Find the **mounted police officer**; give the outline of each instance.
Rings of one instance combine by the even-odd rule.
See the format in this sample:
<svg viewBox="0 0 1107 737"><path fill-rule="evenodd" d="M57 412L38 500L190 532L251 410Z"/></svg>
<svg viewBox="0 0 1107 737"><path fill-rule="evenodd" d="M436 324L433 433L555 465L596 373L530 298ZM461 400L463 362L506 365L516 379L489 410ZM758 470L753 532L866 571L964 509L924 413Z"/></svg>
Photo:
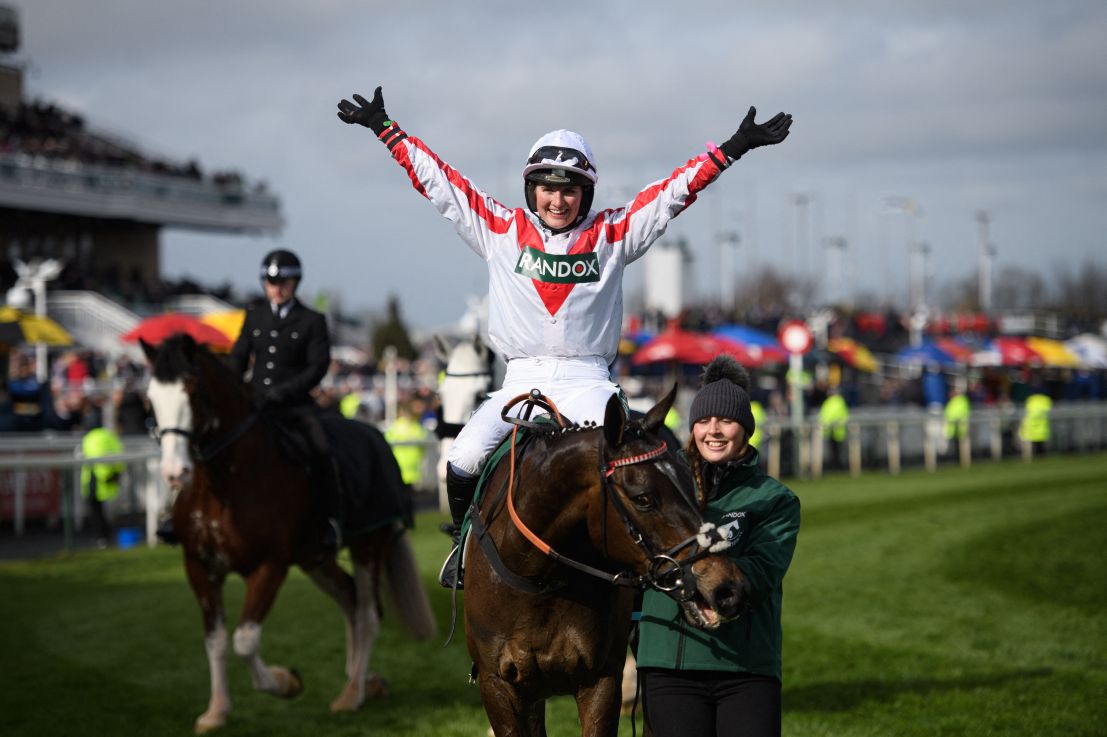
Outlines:
<svg viewBox="0 0 1107 737"><path fill-rule="evenodd" d="M249 368L249 383L255 406L279 424L297 432L308 445L312 483L325 515L319 541L327 551L336 551L341 543L339 476L328 442L318 417L319 408L309 394L327 373L330 360L330 342L325 316L307 307L294 296L304 273L299 258L291 251L280 249L268 253L261 262L260 278L265 297L247 305L243 326L229 356L230 365L236 376L245 376ZM169 542L172 532L163 525L158 534Z"/></svg>
<svg viewBox="0 0 1107 737"><path fill-rule="evenodd" d="M328 550L337 550L340 544L339 513L340 505L339 478L326 436L318 418L318 406L309 394L326 374L330 361L330 342L325 316L307 307L294 296L304 273L299 258L291 251L280 249L268 253L261 262L260 277L266 298L248 305L242 330L230 353L230 365L237 375L244 375L253 358L250 386L256 406L301 433L310 446L313 485L327 515L321 538L322 543Z"/></svg>

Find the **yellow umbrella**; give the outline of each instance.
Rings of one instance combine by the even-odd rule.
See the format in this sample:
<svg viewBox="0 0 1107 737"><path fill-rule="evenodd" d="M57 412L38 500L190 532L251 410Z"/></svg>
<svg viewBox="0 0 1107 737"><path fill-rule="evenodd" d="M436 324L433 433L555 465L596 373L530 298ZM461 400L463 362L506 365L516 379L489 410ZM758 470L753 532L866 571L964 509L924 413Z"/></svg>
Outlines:
<svg viewBox="0 0 1107 737"><path fill-rule="evenodd" d="M4 336L3 342L14 344L25 344L42 343L53 346L68 346L73 344L72 337L60 324L47 317L24 312L14 307L5 306L0 308L0 335Z"/></svg>
<svg viewBox="0 0 1107 737"><path fill-rule="evenodd" d="M875 372L879 369L879 365L872 353L866 346L850 338L838 338L828 341L827 350L839 356L850 365L856 369L868 372Z"/></svg>
<svg viewBox="0 0 1107 737"><path fill-rule="evenodd" d="M1074 353L1061 341L1037 337L1027 337L1026 345L1041 355L1046 365L1060 367L1079 367L1081 362L1078 356Z"/></svg>
<svg viewBox="0 0 1107 737"><path fill-rule="evenodd" d="M245 311L242 309L235 309L226 311L209 313L200 318L202 322L215 328L230 338L232 342L237 339L241 331L245 316Z"/></svg>

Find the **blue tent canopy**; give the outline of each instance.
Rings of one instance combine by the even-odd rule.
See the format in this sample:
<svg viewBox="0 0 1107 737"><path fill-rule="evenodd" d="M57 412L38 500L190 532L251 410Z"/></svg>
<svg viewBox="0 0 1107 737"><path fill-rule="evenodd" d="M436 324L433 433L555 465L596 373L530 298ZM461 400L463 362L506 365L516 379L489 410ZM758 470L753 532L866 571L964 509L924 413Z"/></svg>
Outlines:
<svg viewBox="0 0 1107 737"><path fill-rule="evenodd" d="M900 363L908 363L925 364L934 363L942 365L955 365L959 362L950 354L931 341L925 341L918 347L906 347L900 350L895 356Z"/></svg>
<svg viewBox="0 0 1107 737"><path fill-rule="evenodd" d="M768 346L779 347L779 343L775 335L743 325L733 324L725 324L711 332L715 335L731 340L740 344L756 346Z"/></svg>

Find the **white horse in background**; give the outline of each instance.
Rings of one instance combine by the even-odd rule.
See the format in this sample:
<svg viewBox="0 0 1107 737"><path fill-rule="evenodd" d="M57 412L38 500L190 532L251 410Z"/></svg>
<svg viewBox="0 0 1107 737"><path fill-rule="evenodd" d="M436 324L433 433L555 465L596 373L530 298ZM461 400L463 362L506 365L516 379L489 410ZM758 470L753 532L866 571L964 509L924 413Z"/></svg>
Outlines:
<svg viewBox="0 0 1107 737"><path fill-rule="evenodd" d="M446 367L439 386L440 408L436 433L440 442L437 472L440 499L445 499L445 483L447 458L454 439L475 409L494 390L493 355L478 333L472 339L464 340L450 348L440 336L434 335L435 353Z"/></svg>

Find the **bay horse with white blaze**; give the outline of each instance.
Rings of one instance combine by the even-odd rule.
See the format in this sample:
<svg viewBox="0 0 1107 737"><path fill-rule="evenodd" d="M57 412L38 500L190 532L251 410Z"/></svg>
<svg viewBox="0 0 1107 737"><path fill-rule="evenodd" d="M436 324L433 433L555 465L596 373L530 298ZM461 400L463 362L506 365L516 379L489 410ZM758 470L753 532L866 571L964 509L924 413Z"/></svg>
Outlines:
<svg viewBox="0 0 1107 737"><path fill-rule="evenodd" d="M470 513L472 527L466 543L464 605L467 645L474 662L485 711L497 737L539 737L545 734L545 700L553 695L574 695L584 736L609 737L618 733L620 681L630 633L632 603L636 589L652 585L680 601L688 623L707 630L739 614L746 603L748 585L738 568L723 553L728 544L715 526L705 522L694 498L691 474L657 433L677 393L675 388L640 421L628 420L617 396L608 401L603 427L568 425L551 401L536 393L517 398L503 410L504 419L527 428L533 437L491 471ZM548 411L558 424L545 425L525 419L535 407ZM532 406L519 416L509 417L510 406L522 401Z"/></svg>
<svg viewBox="0 0 1107 737"><path fill-rule="evenodd" d="M385 695L387 687L379 676L367 672L370 655L379 630L378 592L382 571L402 617L414 636L422 640L434 636L435 624L402 521L392 518L346 539L353 566L352 576L320 548L317 534L321 512L314 506L306 468L282 450L275 430L254 411L245 384L218 358L184 334L169 338L156 349L141 343L153 369L148 392L157 423L155 434L161 445L161 470L175 495L173 522L182 546L187 578L201 608L212 683L208 708L194 723L197 733L223 726L231 709L225 662L229 644L245 663L255 689L288 699L301 693L304 683L294 669L265 663L259 655L263 623L292 564L300 566L309 578L337 602L345 618L347 651L344 688L331 705L332 711L356 710L368 697ZM231 638L226 629L222 592L224 580L232 572L245 578L246 590L241 617ZM396 464L383 439L361 450L377 464ZM376 429L357 423L358 438Z"/></svg>

